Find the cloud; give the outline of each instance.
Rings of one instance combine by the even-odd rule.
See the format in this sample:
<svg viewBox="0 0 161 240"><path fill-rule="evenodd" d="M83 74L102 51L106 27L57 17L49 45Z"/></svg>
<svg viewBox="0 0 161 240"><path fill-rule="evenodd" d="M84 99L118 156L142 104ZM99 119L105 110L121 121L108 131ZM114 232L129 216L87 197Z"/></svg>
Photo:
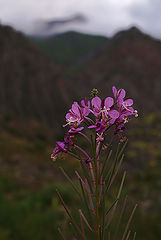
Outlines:
<svg viewBox="0 0 161 240"><path fill-rule="evenodd" d="M156 37L161 38L161 13L160 15L161 7L161 1L159 0L151 0L153 1L148 0L140 4L135 4L131 5L129 10L131 15L137 24L142 27L145 31Z"/></svg>
<svg viewBox="0 0 161 240"><path fill-rule="evenodd" d="M50 19L57 20L68 18L75 15L75 14L79 13L88 18L89 21L86 23L70 23L62 28L60 29L69 30L78 30L80 31L94 33L111 36L119 29L125 28L131 25L135 24L153 35L161 38L161 23L161 16L160 12L161 8L161 0L98 0L37 0L0 0L0 18L3 23L8 23L13 26L17 29L29 33L35 31L35 23L39 21L50 21Z"/></svg>
<svg viewBox="0 0 161 240"><path fill-rule="evenodd" d="M76 15L67 18L59 19L52 19L44 21L44 20L39 21L35 22L34 26L34 30L33 32L35 35L44 36L44 35L47 36L58 32L62 30L64 30L62 29L70 24L86 23L87 21L87 20L84 15L80 14L76 14Z"/></svg>

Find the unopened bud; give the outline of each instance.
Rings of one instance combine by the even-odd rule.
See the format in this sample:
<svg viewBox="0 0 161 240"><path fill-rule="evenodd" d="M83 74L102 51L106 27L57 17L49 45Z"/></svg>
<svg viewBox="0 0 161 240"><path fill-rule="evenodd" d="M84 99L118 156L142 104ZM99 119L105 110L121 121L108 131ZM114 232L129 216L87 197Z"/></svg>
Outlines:
<svg viewBox="0 0 161 240"><path fill-rule="evenodd" d="M91 92L91 97L92 99L98 95L98 90L94 88Z"/></svg>

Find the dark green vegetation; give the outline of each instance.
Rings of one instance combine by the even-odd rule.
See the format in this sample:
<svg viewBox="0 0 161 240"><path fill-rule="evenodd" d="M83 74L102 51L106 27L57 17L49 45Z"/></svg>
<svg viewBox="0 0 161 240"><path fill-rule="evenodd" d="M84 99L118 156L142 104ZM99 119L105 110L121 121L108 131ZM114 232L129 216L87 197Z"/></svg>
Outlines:
<svg viewBox="0 0 161 240"><path fill-rule="evenodd" d="M107 38L98 36L93 36L85 34L81 34L76 32L67 32L56 36L52 36L47 38L40 38L32 37L31 39L34 44L42 51L42 53L46 55L56 63L64 66L65 67L71 67L76 66L85 62L95 54L95 51L97 51L108 41Z"/></svg>
<svg viewBox="0 0 161 240"><path fill-rule="evenodd" d="M60 190L64 198L70 209L77 213L77 209L82 208L81 203L71 186L65 180L58 166L62 166L74 180L74 170L79 167L79 163L75 160L63 155L53 164L50 158L50 154L52 151L52 137L49 129L45 129L39 125L30 132L26 132L23 125L19 131L16 124L5 125L1 126L0 141L0 154L1 158L0 181L0 210L1 214L0 223L0 237L5 240L17 239L33 239L38 240L49 239L60 239L56 228L62 224L67 237L69 233L69 228L64 210L60 204L55 191L56 187ZM161 138L161 113L151 114L144 119L138 120L134 130L130 130L128 135L131 139L128 145L126 156L123 166L128 172L121 200L123 205L123 200L128 194L127 217L135 203L139 205L132 224L132 229L137 231L138 239L147 240L158 239L161 233L160 229L160 225L161 218L160 214L161 208L160 189L161 185L161 168L160 164L161 152L160 144ZM113 197L116 195L119 184L116 180L111 196L107 200L110 207ZM123 217L122 224L126 223L126 216ZM78 214L75 215L79 221ZM122 205L118 205L119 209ZM113 224L115 228L115 222Z"/></svg>
<svg viewBox="0 0 161 240"><path fill-rule="evenodd" d="M70 46L70 57L66 55L60 57L61 65L69 66L74 68L73 62L84 63L75 71L68 71L61 66L57 66L45 56L27 39L21 34L14 31L8 27L0 26L0 49L1 53L0 62L0 214L0 239L7 240L43 240L58 239L57 227L61 222L66 223L67 219L55 193L56 186L61 191L67 204L75 210L81 206L72 189L61 174L58 167L62 165L73 178L75 169L78 165L77 161L62 156L56 163L52 163L50 155L57 139L61 140L62 134L60 127L65 121L63 117L73 100L88 96L90 91L94 87L98 87L105 97L111 91L110 87L114 84L120 87L125 87L134 100L141 116L131 128L128 134L130 139L124 167L128 172L124 188L123 197L127 194L130 202L129 209L137 202L139 206L131 227L137 231L138 239L145 240L159 240L161 233L160 227L161 217L161 201L160 197L161 181L161 115L159 109L161 105L161 43L143 34L135 28L120 33L109 40L81 35L72 33L76 41L65 34L57 37L56 44L57 54ZM69 234L69 228L65 223L65 232ZM79 44L84 49L79 53ZM63 40L68 36L67 41Z"/></svg>

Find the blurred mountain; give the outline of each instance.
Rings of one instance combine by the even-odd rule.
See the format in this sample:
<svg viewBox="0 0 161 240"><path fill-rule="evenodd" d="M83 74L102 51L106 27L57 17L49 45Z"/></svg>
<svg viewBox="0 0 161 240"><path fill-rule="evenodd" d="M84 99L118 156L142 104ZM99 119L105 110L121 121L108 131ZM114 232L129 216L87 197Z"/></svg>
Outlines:
<svg viewBox="0 0 161 240"><path fill-rule="evenodd" d="M120 32L110 39L71 32L62 34L55 37L40 39L37 38L33 40L37 46L34 46L31 40L27 39L20 33L13 31L10 27L0 26L0 49L1 53L0 62L0 99L1 119L13 119L17 118L28 119L35 119L43 123L53 126L58 129L64 121L64 113L74 98L78 100L83 97L88 96L91 89L95 87L99 89L103 96L110 94L112 85L127 89L128 95L134 98L140 113L149 112L154 111L161 107L161 42L154 39L142 33L141 31L134 27L128 30ZM67 68L59 67L55 63L63 65L78 66L74 72ZM37 48L40 47L41 51Z"/></svg>
<svg viewBox="0 0 161 240"><path fill-rule="evenodd" d="M61 105L61 110L66 104L66 95L61 72L63 72L61 68L57 66L46 57L27 39L20 33L15 31L7 26L0 26L0 53L1 51L0 60L0 118L2 119L10 120L20 118L23 120L29 120L34 119L51 126L55 126L55 130L60 124L56 125L62 118L60 107Z"/></svg>
<svg viewBox="0 0 161 240"><path fill-rule="evenodd" d="M103 96L111 93L111 87L115 85L120 88L125 88L127 91L129 96L134 98L141 115L145 112L150 112L161 108L161 42L150 37L141 32L138 28L133 27L128 30L117 33L115 36L108 40L103 49L101 50L80 69L80 71L75 74L69 74L68 78L70 84L69 91L71 90L71 94L75 93L75 96L79 97L88 95L90 90L93 88L98 88ZM77 84L74 86L75 79L77 79Z"/></svg>
<svg viewBox="0 0 161 240"><path fill-rule="evenodd" d="M100 50L100 48L109 40L105 37L99 36L94 36L86 34L70 31L72 32L66 32L55 36L55 35L48 37L43 38L41 37L29 37L32 41L42 52L44 54L58 64L62 65L65 67L77 66L84 62L85 61L89 60L89 58L93 58L96 51Z"/></svg>

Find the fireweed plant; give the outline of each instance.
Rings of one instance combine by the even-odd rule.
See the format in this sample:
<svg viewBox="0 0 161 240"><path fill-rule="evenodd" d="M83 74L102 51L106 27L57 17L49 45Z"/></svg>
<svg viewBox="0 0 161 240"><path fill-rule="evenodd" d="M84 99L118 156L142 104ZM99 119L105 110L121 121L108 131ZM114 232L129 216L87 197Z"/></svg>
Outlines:
<svg viewBox="0 0 161 240"><path fill-rule="evenodd" d="M81 199L86 209L87 210L83 213L82 209L79 209L80 223L75 220L65 203L59 191L56 190L58 196L69 218L73 231L73 239L86 239L89 231L91 238L99 240L107 239L109 240L113 239L118 240L117 233L126 204L126 197L119 217L116 223L115 231L113 233L109 227L118 204L123 185L125 178L126 172L124 172L119 188L114 201L108 205L106 199L109 195L109 191L119 170L124 157L123 152L127 143L127 140L124 134L126 130L126 125L133 116L137 117L138 115L137 111L132 107L133 103L133 100L126 96L126 93L124 89L117 90L115 86L113 86L113 97L107 97L101 100L101 98L97 96L98 92L97 89L93 89L91 93L91 101L86 99L81 101L81 105L74 101L70 110L66 115L66 124L62 127L67 127L68 129L63 141L56 142L56 145L51 156L54 162L60 153L65 153L79 160L82 170L82 175L76 171L75 172L78 182L80 186L78 187L67 174L64 169L60 168L65 177L70 183ZM129 229L130 223L136 208L136 205L131 213L120 238L122 240L135 239L135 232L133 236ZM90 147L88 151L77 144L77 139L79 135L85 139ZM113 157L111 148L115 139L119 139L119 141L116 152ZM59 228L59 231L62 239L66 239L66 237ZM106 138L110 136L110 140Z"/></svg>

